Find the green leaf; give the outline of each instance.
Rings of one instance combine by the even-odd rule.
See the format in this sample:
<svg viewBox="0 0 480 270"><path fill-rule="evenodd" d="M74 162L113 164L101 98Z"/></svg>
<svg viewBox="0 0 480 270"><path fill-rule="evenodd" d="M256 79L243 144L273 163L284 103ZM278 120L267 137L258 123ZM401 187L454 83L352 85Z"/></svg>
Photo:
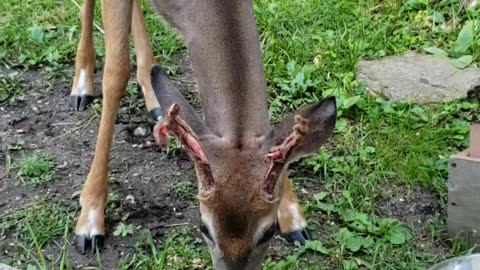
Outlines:
<svg viewBox="0 0 480 270"><path fill-rule="evenodd" d="M28 264L26 269L29 270L37 270L38 269L35 265L29 264Z"/></svg>
<svg viewBox="0 0 480 270"><path fill-rule="evenodd" d="M342 228L337 235L337 241L346 248L352 252L356 252L360 250L364 245L368 247L369 246L371 245L373 240L367 240L366 238L353 233L346 228Z"/></svg>
<svg viewBox="0 0 480 270"><path fill-rule="evenodd" d="M337 120L336 125L336 129L338 132L342 132L346 130L348 126L348 123L346 119L345 118L341 118Z"/></svg>
<svg viewBox="0 0 480 270"><path fill-rule="evenodd" d="M325 199L328 195L328 193L326 192L321 192L319 193L318 193L313 196L316 200L321 201Z"/></svg>
<svg viewBox="0 0 480 270"><path fill-rule="evenodd" d="M333 212L337 212L336 211L335 205L326 203L319 202L314 206L324 212L326 212L328 216L329 215Z"/></svg>
<svg viewBox="0 0 480 270"><path fill-rule="evenodd" d="M30 32L29 39L37 43L42 43L44 38L44 32L42 28L38 25L34 25L34 26L28 28L28 31Z"/></svg>
<svg viewBox="0 0 480 270"><path fill-rule="evenodd" d="M406 0L404 3L405 8L408 10L418 10L424 8L428 6L428 0Z"/></svg>
<svg viewBox="0 0 480 270"><path fill-rule="evenodd" d="M424 50L424 51L433 55L438 56L443 56L447 57L448 55L448 53L442 49L435 47L427 47L422 49Z"/></svg>
<svg viewBox="0 0 480 270"><path fill-rule="evenodd" d="M353 270L358 269L358 266L355 260L344 260L343 262L342 260L342 265L344 270Z"/></svg>
<svg viewBox="0 0 480 270"><path fill-rule="evenodd" d="M460 69L463 69L469 66L473 61L473 56L471 55L465 55L461 57L456 59L452 59L451 62L454 66Z"/></svg>
<svg viewBox="0 0 480 270"><path fill-rule="evenodd" d="M418 116L419 118L425 122L428 122L428 118L426 114L425 113L424 109L418 106L414 106L414 108L410 111L412 112Z"/></svg>
<svg viewBox="0 0 480 270"><path fill-rule="evenodd" d="M364 239L364 240L362 244L362 247L367 249L372 246L373 246L374 242L373 238L369 236L365 238Z"/></svg>
<svg viewBox="0 0 480 270"><path fill-rule="evenodd" d="M346 248L353 252L356 252L360 250L364 242L364 238L360 236L355 236L350 238L346 241L345 246Z"/></svg>
<svg viewBox="0 0 480 270"><path fill-rule="evenodd" d="M435 23L436 23L440 24L444 22L444 18L443 14L437 11L434 11L431 16L432 21Z"/></svg>
<svg viewBox="0 0 480 270"><path fill-rule="evenodd" d="M337 241L341 244L345 244L348 239L354 236L352 235L355 235L346 228L341 228L337 235Z"/></svg>
<svg viewBox="0 0 480 270"><path fill-rule="evenodd" d="M474 41L474 34L473 23L472 21L468 21L464 26L460 32L455 43L455 51L460 54L461 54L467 51L472 45Z"/></svg>
<svg viewBox="0 0 480 270"><path fill-rule="evenodd" d="M322 243L318 240L314 240L314 241L307 240L305 244L305 247L306 249L314 251L319 252L326 255L330 255L330 250L324 247Z"/></svg>
<svg viewBox="0 0 480 270"><path fill-rule="evenodd" d="M402 228L398 226L394 227L389 231L385 237L389 242L393 244L398 245L405 243L406 239L406 235Z"/></svg>
<svg viewBox="0 0 480 270"><path fill-rule="evenodd" d="M361 96L357 95L359 96L355 96L345 99L343 102L343 106L346 110L347 109L354 105L360 100Z"/></svg>

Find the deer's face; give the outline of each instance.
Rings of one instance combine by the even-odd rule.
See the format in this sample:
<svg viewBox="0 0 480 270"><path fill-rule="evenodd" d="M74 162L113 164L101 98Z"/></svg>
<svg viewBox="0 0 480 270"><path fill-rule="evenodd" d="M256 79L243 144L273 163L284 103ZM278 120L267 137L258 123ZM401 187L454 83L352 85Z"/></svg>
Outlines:
<svg viewBox="0 0 480 270"><path fill-rule="evenodd" d="M214 154L209 161L216 187L211 193L199 194L201 219L200 229L208 245L215 269L259 269L261 265L270 241L277 231L277 214L278 204L282 190L276 191L274 197L265 197L261 190L261 184L268 172L268 164L265 160L265 153L258 144L254 149L223 149L218 153L224 153L217 159ZM198 177L205 177L197 168ZM199 184L204 183L205 179L199 179Z"/></svg>

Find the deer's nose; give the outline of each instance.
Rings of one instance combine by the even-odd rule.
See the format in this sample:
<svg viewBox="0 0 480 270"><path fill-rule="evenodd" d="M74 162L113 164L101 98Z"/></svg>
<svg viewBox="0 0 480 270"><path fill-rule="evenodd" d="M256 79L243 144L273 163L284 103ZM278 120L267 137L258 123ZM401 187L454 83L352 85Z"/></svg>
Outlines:
<svg viewBox="0 0 480 270"><path fill-rule="evenodd" d="M238 256L232 257L224 257L224 261L225 263L226 269L231 270L239 270L250 269L250 266L248 269L247 267L249 264L249 257L251 253L251 251L249 250Z"/></svg>

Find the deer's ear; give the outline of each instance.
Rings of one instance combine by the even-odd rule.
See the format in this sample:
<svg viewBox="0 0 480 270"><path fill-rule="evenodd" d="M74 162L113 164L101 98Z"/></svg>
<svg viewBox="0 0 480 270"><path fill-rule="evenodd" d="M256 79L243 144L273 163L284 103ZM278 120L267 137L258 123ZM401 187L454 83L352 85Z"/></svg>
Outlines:
<svg viewBox="0 0 480 270"><path fill-rule="evenodd" d="M261 185L261 190L266 200L270 201L274 198L275 188L278 184L279 178L286 164L295 161L304 156L311 154L316 153L320 147L331 135L336 123L336 103L335 98L331 97L323 100L318 103L290 115L283 120L274 127L268 138L269 145L273 145L266 157L268 165L268 170L266 176Z"/></svg>
<svg viewBox="0 0 480 270"><path fill-rule="evenodd" d="M159 103L164 115L165 115L167 109L171 107L173 103L174 104L178 104L182 108L180 112L180 116L191 128L198 136L202 136L210 133L210 131L204 122L200 118L192 107L174 85L169 78L165 70L158 65L153 65L151 71L151 81L154 92L157 99Z"/></svg>
<svg viewBox="0 0 480 270"><path fill-rule="evenodd" d="M271 150L269 155L274 155L282 154L285 163L289 163L297 160L304 156L316 153L319 149L321 145L325 143L332 133L336 123L336 101L334 97L330 97L299 111L295 112L288 116L275 126L270 134L270 138L273 142L274 147Z"/></svg>

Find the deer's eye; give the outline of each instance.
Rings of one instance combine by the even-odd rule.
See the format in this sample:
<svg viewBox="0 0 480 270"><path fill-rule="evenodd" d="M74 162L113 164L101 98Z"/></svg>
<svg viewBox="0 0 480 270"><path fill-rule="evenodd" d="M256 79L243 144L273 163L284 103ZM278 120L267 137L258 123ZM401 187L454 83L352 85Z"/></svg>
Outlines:
<svg viewBox="0 0 480 270"><path fill-rule="evenodd" d="M263 235L257 243L257 245L259 245L263 244L267 242L275 235L278 230L278 227L276 223L273 223L269 228L264 231Z"/></svg>
<svg viewBox="0 0 480 270"><path fill-rule="evenodd" d="M200 230L206 238L208 238L210 241L214 242L209 231L207 226L203 223L200 226Z"/></svg>

